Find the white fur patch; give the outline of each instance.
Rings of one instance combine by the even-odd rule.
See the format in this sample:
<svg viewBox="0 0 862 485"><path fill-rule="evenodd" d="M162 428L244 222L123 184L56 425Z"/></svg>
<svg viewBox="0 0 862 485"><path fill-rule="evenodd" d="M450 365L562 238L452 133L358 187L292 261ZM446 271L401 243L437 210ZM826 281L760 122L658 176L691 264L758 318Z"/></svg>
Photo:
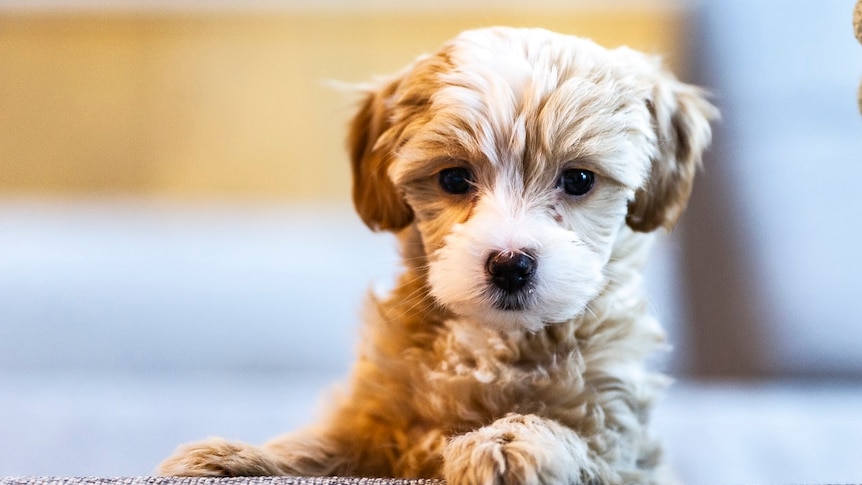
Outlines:
<svg viewBox="0 0 862 485"><path fill-rule="evenodd" d="M549 215L546 208L532 205L502 188L481 197L468 221L455 226L445 240L445 245L431 256L429 267L429 279L432 295L459 315L495 328L507 330L521 329L535 331L550 323L568 320L579 314L601 289L604 278L602 271L607 256L590 248L576 233L563 227ZM534 277L523 291L524 310L503 310L495 306L493 291L486 269L486 262L491 252L528 251L535 256L537 263Z"/></svg>

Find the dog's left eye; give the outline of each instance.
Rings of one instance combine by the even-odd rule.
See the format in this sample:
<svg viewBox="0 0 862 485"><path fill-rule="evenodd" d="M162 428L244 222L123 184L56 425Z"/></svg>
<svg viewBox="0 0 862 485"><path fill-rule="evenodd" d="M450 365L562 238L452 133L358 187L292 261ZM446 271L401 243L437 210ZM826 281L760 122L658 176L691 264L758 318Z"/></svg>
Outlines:
<svg viewBox="0 0 862 485"><path fill-rule="evenodd" d="M595 181L595 174L589 170L579 169L568 169L563 172L558 181L557 186L564 189L567 194L575 196L579 196L584 195L592 189Z"/></svg>
<svg viewBox="0 0 862 485"><path fill-rule="evenodd" d="M470 170L462 167L443 169L438 176L440 186L448 193L458 195L463 195L473 190L474 184L473 175Z"/></svg>

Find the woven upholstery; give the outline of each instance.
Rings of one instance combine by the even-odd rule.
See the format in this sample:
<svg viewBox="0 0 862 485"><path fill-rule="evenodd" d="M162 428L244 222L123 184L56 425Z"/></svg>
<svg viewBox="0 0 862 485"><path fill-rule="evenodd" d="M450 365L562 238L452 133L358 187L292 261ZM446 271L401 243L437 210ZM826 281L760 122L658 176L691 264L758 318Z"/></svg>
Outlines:
<svg viewBox="0 0 862 485"><path fill-rule="evenodd" d="M7 477L0 479L0 485L442 485L446 482L438 480L419 479L415 480L376 478L319 477L242 477L220 478L160 477L118 477L114 478L106 477Z"/></svg>

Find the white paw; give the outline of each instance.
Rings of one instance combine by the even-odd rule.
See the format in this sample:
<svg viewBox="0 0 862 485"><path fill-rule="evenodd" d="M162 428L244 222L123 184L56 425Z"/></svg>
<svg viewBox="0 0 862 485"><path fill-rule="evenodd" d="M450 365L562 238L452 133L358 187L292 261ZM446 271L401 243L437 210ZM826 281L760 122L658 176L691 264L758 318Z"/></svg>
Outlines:
<svg viewBox="0 0 862 485"><path fill-rule="evenodd" d="M573 431L555 422L532 415L521 415L513 414L500 419L489 425L472 432L451 439L444 451L444 475L449 485L561 485L586 483L594 478L594 468L591 464L588 446Z"/></svg>

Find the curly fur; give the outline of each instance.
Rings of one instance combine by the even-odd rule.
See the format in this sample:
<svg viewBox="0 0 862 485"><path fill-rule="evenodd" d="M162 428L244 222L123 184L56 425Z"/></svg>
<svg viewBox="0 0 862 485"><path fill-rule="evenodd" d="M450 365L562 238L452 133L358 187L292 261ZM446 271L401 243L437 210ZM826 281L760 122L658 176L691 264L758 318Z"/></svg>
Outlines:
<svg viewBox="0 0 862 485"><path fill-rule="evenodd" d="M406 266L391 295L369 298L362 342L348 388L323 421L259 447L215 439L185 446L160 465L160 473L174 475L244 475L267 474L336 475L445 478L451 484L663 483L668 480L658 443L648 432L650 409L668 380L644 365L649 356L667 346L660 326L647 312L640 274L656 227L672 227L684 208L701 155L710 140L709 120L718 115L698 89L676 81L656 60L626 48L607 50L587 40L536 29L492 28L466 32L369 92L352 124L349 139L357 212L372 229L397 232ZM529 253L537 265L514 307L501 305L501 293L489 284L488 253ZM574 168L595 172L595 184L586 195L570 196L559 186L561 172ZM440 172L453 167L466 169L471 175L471 189L460 195L441 190Z"/></svg>

